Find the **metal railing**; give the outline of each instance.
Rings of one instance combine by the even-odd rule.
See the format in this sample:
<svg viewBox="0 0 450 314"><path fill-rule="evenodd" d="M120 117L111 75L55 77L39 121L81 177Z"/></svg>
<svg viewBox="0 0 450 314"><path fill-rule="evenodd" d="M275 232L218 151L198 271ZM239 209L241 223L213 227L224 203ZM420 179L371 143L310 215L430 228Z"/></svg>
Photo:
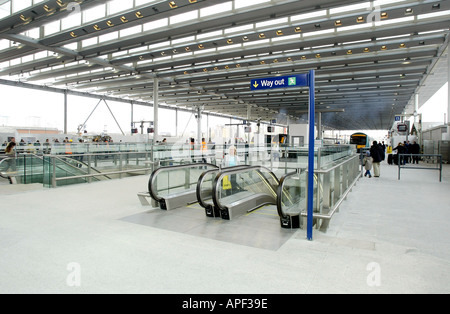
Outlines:
<svg viewBox="0 0 450 314"><path fill-rule="evenodd" d="M222 196L221 194L223 183L224 178L228 176L236 175L251 172L253 171L261 173L261 177L266 180L269 178L273 180L276 186L271 186L268 182L264 182L270 186L268 190L273 189L273 193L272 197L273 201L273 205L276 205L276 188L279 184L279 181L276 175L269 169L265 167L261 166L250 166L246 167L235 167L224 169L217 174L214 181L212 192L213 201L215 208L219 209L222 213L222 217L224 219L223 212L228 210L227 206L221 203ZM258 207L271 203L272 201L268 202L265 202L258 204ZM261 172L268 173L268 178L264 177ZM251 208L250 211L257 208Z"/></svg>
<svg viewBox="0 0 450 314"><path fill-rule="evenodd" d="M151 196L155 201L160 202L164 199L158 195L157 184L157 180L158 176L162 173L166 173L173 172L179 170L188 170L197 168L201 167L219 169L219 167L215 165L211 164L203 163L205 164L199 163L192 164L179 165L168 167L162 167L157 169L153 171L149 179L148 184L148 190ZM184 183L178 182L171 185L171 182L167 182L167 187L164 189L168 191L181 187L186 187L186 189L190 189L192 185L196 191L198 179L195 181L195 185L194 187L190 181L190 177L188 178L184 177ZM204 170L207 171L207 169Z"/></svg>
<svg viewBox="0 0 450 314"><path fill-rule="evenodd" d="M150 160L148 152L122 152L120 153L82 154L66 155L44 155L44 178L50 178L50 186L54 188L58 187L58 182L62 182L71 180L86 179L87 184L91 182L93 178L104 177L108 179L113 175L118 175L120 179L125 174L141 173L143 172L147 173L153 171L156 163ZM62 176L58 176L58 171L63 165L69 168L65 169L66 175ZM107 160L110 166L103 169L100 167ZM76 174L75 171L81 172L83 174ZM112 167L117 169L110 169Z"/></svg>
<svg viewBox="0 0 450 314"><path fill-rule="evenodd" d="M407 169L426 170L430 170L439 171L439 181L442 182L443 159L443 155L431 154L398 154L398 180L401 180L401 169ZM422 157L429 159L437 159L436 167L424 167L418 166L418 162ZM417 160L417 166L407 166L407 164L411 164L408 162L416 160Z"/></svg>
<svg viewBox="0 0 450 314"><path fill-rule="evenodd" d="M328 169L318 170L315 171L315 185L316 192L315 194L313 219L315 220L316 228L325 231L329 224L329 222L347 197L362 175L362 170L360 167L359 154L346 159L338 164L333 166ZM293 221L291 216L298 215L304 219L309 216L304 208L299 208L297 213L285 213L282 208L278 208L279 214L282 222L282 226L290 228ZM284 190L284 183L289 178L293 176L300 176L300 169L295 172L290 173L286 175L280 180L281 182L278 192L278 199L283 196L279 194ZM278 206L281 206L281 201L278 201ZM297 205L300 207L300 203Z"/></svg>

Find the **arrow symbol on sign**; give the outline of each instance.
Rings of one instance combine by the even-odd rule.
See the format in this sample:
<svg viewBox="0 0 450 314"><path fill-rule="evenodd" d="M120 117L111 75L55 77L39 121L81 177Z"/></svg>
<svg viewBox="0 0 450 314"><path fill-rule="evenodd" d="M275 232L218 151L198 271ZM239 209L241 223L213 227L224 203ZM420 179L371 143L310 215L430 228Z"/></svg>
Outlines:
<svg viewBox="0 0 450 314"><path fill-rule="evenodd" d="M256 89L259 85L256 81L253 86L254 86Z"/></svg>

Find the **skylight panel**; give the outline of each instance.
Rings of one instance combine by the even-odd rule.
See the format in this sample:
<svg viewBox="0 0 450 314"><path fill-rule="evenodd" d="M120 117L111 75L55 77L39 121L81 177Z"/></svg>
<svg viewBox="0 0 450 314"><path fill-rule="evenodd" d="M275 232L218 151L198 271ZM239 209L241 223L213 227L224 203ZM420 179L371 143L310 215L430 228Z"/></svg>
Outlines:
<svg viewBox="0 0 450 314"><path fill-rule="evenodd" d="M283 24L284 25L288 23L288 18L279 18L281 19L276 19L263 22L257 23L255 24L256 28L260 28L268 26L277 25Z"/></svg>
<svg viewBox="0 0 450 314"><path fill-rule="evenodd" d="M235 0L235 9L238 9L246 7L253 6L265 3L272 1L270 0L244 0L246 1L240 0Z"/></svg>
<svg viewBox="0 0 450 314"><path fill-rule="evenodd" d="M217 14L224 13L232 10L233 9L232 2L230 1L228 2L201 9L200 10L200 17L204 17Z"/></svg>
<svg viewBox="0 0 450 314"><path fill-rule="evenodd" d="M426 14L424 14L417 16L418 21L419 20L423 20L424 19L438 17L445 16L450 14L450 10L446 10L448 11L435 12Z"/></svg>
<svg viewBox="0 0 450 314"><path fill-rule="evenodd" d="M0 19L10 16L11 12L11 2L7 2L0 5Z"/></svg>
<svg viewBox="0 0 450 314"><path fill-rule="evenodd" d="M337 8L330 9L330 14L347 13L353 11L358 11L362 9L366 9L368 10L372 8L371 3L369 2L365 2L363 3L345 6Z"/></svg>
<svg viewBox="0 0 450 314"><path fill-rule="evenodd" d="M13 0L12 3L12 12L14 13L19 12L27 8L32 6L32 0L23 0L17 1L19 0Z"/></svg>
<svg viewBox="0 0 450 314"><path fill-rule="evenodd" d="M162 27L168 26L169 22L169 20L168 18L164 18L162 19L150 22L143 24L143 31L148 31L158 29Z"/></svg>
<svg viewBox="0 0 450 314"><path fill-rule="evenodd" d="M327 15L327 10L321 10L319 11L314 11L314 12L297 15L291 17L291 21L296 21L301 20L301 21L319 17L323 17Z"/></svg>
<svg viewBox="0 0 450 314"><path fill-rule="evenodd" d="M236 33L241 33L245 31L252 30L253 28L253 24L248 24L246 25L235 27L225 29L224 32L225 34Z"/></svg>
<svg viewBox="0 0 450 314"><path fill-rule="evenodd" d="M193 20L198 19L198 10L193 10L195 11L191 11L184 13L180 14L170 17L169 24L175 24Z"/></svg>

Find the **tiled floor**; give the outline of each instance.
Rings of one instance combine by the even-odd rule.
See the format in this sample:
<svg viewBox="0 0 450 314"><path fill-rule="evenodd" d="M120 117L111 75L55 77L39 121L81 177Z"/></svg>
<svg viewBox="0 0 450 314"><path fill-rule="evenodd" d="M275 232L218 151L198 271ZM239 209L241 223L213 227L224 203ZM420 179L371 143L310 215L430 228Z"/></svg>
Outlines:
<svg viewBox="0 0 450 314"><path fill-rule="evenodd" d="M397 167L383 165L381 178L361 179L333 219L326 234L315 230L314 241L306 241L305 230L283 231L270 207L235 221L208 220L196 205L169 213L142 207L135 193L146 190L148 177L138 177L53 189L0 193L0 293L179 293L183 294L274 293L450 293L450 185L449 166L445 167L444 181L439 184L437 172L422 170L404 170L401 181L397 181Z"/></svg>

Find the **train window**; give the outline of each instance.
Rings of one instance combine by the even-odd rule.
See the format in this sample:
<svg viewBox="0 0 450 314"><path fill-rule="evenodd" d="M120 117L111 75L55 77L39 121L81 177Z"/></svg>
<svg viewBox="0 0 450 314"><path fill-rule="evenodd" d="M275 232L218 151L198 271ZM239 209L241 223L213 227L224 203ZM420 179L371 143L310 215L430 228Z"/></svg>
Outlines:
<svg viewBox="0 0 450 314"><path fill-rule="evenodd" d="M359 145L363 145L365 146L367 141L367 137L363 136L352 136L351 139L350 144Z"/></svg>

